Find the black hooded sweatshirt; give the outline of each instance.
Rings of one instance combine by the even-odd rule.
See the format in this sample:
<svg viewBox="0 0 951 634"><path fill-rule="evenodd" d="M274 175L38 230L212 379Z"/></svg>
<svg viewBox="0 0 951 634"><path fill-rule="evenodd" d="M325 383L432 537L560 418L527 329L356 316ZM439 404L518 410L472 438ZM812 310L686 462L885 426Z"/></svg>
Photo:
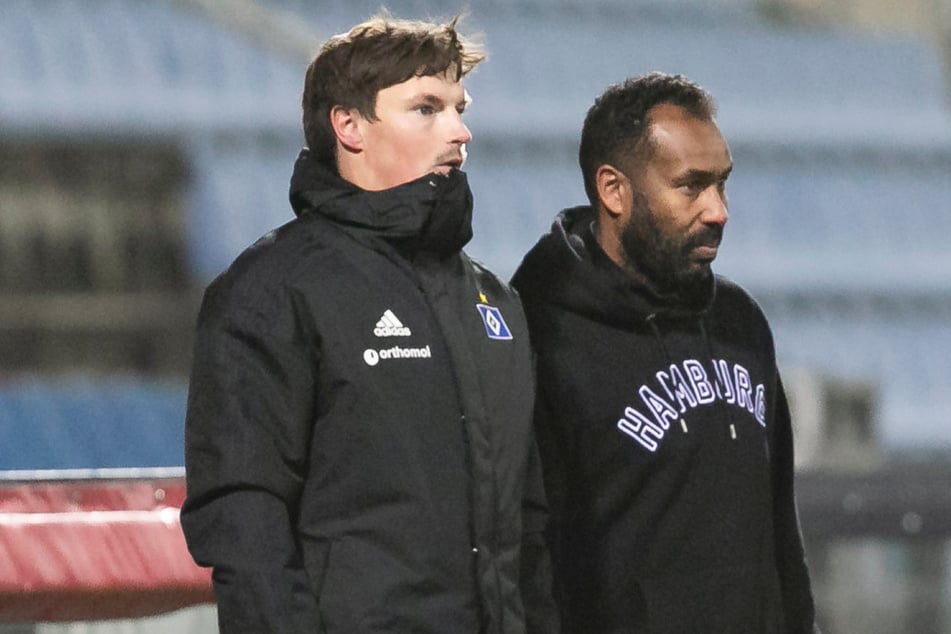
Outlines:
<svg viewBox="0 0 951 634"><path fill-rule="evenodd" d="M771 334L763 313L746 293L723 277L711 277L707 288L689 298L661 294L625 273L599 247L592 231L593 212L588 206L562 211L551 229L526 256L512 281L524 301L537 358L536 428L552 517L551 548L564 631L570 634L668 633L672 634L813 632L814 609L794 500L790 416L776 365Z"/></svg>
<svg viewBox="0 0 951 634"><path fill-rule="evenodd" d="M531 353L524 315L513 291L460 250L471 236L472 198L463 172L432 175L383 192L366 192L341 179L304 151L297 161L289 195L298 217L255 243L207 288L199 316L186 420L186 466L188 493L181 517L188 545L197 563L212 567L221 632L328 634L414 633L511 634L548 631L545 597L550 597L547 557L543 549L544 503L540 467L531 431L533 398ZM526 611L542 620L526 629Z"/></svg>

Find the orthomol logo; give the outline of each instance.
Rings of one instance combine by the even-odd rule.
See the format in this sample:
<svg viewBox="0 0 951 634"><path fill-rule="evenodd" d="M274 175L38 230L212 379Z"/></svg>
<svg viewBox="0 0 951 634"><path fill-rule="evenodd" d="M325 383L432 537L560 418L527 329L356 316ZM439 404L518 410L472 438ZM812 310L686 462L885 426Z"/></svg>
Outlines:
<svg viewBox="0 0 951 634"><path fill-rule="evenodd" d="M426 359L431 358L431 354L430 345L420 348L413 348L396 346L389 348L377 350L373 349L366 349L363 354L364 361L370 366L376 366L381 360L402 359Z"/></svg>

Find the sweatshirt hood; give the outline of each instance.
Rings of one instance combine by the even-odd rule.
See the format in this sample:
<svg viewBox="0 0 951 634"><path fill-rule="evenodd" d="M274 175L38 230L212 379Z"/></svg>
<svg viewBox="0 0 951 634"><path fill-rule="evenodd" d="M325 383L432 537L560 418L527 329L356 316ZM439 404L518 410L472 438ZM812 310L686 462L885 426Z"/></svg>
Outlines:
<svg viewBox="0 0 951 634"><path fill-rule="evenodd" d="M556 217L551 228L525 256L512 281L527 303L547 303L616 327L631 329L657 319L681 319L701 317L715 297L716 280L713 275L704 290L695 296L685 297L675 293L663 293L649 283L634 278L625 272L605 254L597 242L592 228L596 216L590 205L564 209Z"/></svg>
<svg viewBox="0 0 951 634"><path fill-rule="evenodd" d="M340 177L335 170L317 160L306 147L299 154L290 183L290 202L297 216L315 213L339 225L351 234L368 238L376 237L412 253L423 252L445 257L459 251L472 237L472 196L465 173L453 168L448 175L433 173L390 189L379 191L364 190Z"/></svg>

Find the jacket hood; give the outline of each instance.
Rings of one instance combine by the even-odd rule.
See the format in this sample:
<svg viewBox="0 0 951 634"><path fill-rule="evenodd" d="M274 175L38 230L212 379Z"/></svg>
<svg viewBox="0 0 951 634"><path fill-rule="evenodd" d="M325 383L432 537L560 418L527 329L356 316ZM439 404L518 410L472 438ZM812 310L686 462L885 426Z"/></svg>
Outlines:
<svg viewBox="0 0 951 634"><path fill-rule="evenodd" d="M613 326L631 329L653 319L675 319L701 316L711 304L715 295L716 279L712 275L709 284L697 296L685 297L675 293L663 293L648 283L634 278L626 273L607 256L596 241L592 227L596 214L589 205L562 210L556 217L551 228L526 255L512 281L527 303L547 303Z"/></svg>
<svg viewBox="0 0 951 634"><path fill-rule="evenodd" d="M434 173L390 189L379 191L366 191L340 177L335 171L319 161L305 148L299 154L290 183L290 201L297 217L313 212L340 225L351 234L368 238L378 237L404 250L430 253L443 257L457 252L473 237L471 224L473 200L465 173L455 168L446 176Z"/></svg>

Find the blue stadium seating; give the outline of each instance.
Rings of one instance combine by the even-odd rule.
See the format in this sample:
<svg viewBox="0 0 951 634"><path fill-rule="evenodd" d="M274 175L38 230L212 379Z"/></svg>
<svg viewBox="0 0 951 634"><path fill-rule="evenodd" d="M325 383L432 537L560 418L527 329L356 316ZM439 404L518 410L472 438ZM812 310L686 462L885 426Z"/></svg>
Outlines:
<svg viewBox="0 0 951 634"><path fill-rule="evenodd" d="M595 94L626 76L655 69L684 73L710 89L719 102L719 120L733 150L736 168L730 182L731 218L717 268L766 299L782 363L875 381L881 386L883 427L889 444L951 445L951 391L946 378L951 370L951 259L944 241L951 232L951 203L945 192L951 168L951 115L940 56L925 42L907 37L777 26L765 20L751 0L471 0L469 25L483 34L491 57L466 82L475 99L467 117L474 134L468 169L477 204L471 253L506 276L560 208L585 202L575 159L580 122ZM184 11L181 3L143 3L130 0L8 0L0 24L0 137L75 134L160 138L180 144L190 168L188 255L196 278L206 283L260 234L292 218L286 191L292 163L301 144L299 95L306 55L290 55L218 26L198 10ZM51 396L35 387L0 394L0 416L41 421L36 428L0 426L4 463L17 465L5 450L14 440L37 465L47 464L42 448L75 446L84 464L115 462L92 445L120 450L111 440L125 435L70 427L71 421L98 415L120 427L118 401L140 413L141 389L125 400L90 382L83 398ZM380 9L378 0L327 0L270 0L264 5L288 14L314 32L314 44ZM434 0L392 0L385 3L397 16L448 16L455 8ZM142 433L181 428L182 387L157 409L178 422L155 423ZM902 310L868 311L868 297L890 296ZM126 454L151 465L171 461ZM136 430L141 413L121 419Z"/></svg>
<svg viewBox="0 0 951 634"><path fill-rule="evenodd" d="M0 383L0 471L98 469L120 469L150 467L178 467L183 465L183 437L186 390L184 383L154 382L118 377L98 378L46 379L34 377Z"/></svg>
<svg viewBox="0 0 951 634"><path fill-rule="evenodd" d="M26 0L11 0L3 4L3 18L0 22L0 56L5 62L0 78L0 120L4 133L47 134L82 129L85 134L187 136L193 131L256 129L292 125L299 111L300 68L280 57L263 51L238 36L212 24L197 10L188 13L170 3L144 3L127 0L60 1L37 3Z"/></svg>

